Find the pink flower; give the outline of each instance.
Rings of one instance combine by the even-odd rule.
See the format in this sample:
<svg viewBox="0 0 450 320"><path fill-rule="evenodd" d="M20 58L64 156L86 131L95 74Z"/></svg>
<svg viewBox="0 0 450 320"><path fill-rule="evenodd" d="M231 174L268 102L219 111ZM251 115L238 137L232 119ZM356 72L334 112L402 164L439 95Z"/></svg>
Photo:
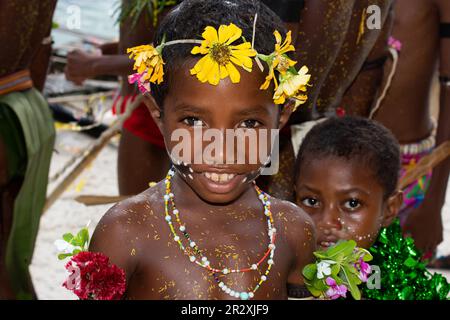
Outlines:
<svg viewBox="0 0 450 320"><path fill-rule="evenodd" d="M359 277L362 282L367 282L368 278L372 271L371 266L362 259L364 258L361 257L358 264L359 266L360 272Z"/></svg>
<svg viewBox="0 0 450 320"><path fill-rule="evenodd" d="M151 91L150 89L150 85L147 81L143 80L144 75L145 77L145 72L141 74L140 73L136 73L128 76L128 82L131 84L137 83L139 91L144 94Z"/></svg>
<svg viewBox="0 0 450 320"><path fill-rule="evenodd" d="M334 300L337 299L341 297L345 298L348 290L346 286L344 285L337 285L336 281L332 278L327 276L326 283L329 287L330 286L328 290L327 289L326 294L330 299Z"/></svg>
<svg viewBox="0 0 450 320"><path fill-rule="evenodd" d="M80 299L85 300L89 299L94 300L118 300L123 296L126 286L126 281L125 272L114 264L110 264L108 257L101 253L95 253L83 251L72 257L70 261L66 264L66 269L71 273L68 278L63 284L67 289L73 291Z"/></svg>
<svg viewBox="0 0 450 320"><path fill-rule="evenodd" d="M388 41L388 45L399 52L402 50L402 43L398 40L391 36Z"/></svg>

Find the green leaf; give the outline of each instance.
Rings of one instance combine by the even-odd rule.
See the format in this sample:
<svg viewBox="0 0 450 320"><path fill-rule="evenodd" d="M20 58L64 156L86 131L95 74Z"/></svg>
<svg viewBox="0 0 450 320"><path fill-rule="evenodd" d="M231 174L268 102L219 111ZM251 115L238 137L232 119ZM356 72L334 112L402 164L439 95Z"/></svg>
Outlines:
<svg viewBox="0 0 450 320"><path fill-rule="evenodd" d="M68 257L72 256L72 254L70 253L66 254L58 254L58 258L59 260L63 260Z"/></svg>
<svg viewBox="0 0 450 320"><path fill-rule="evenodd" d="M81 252L83 251L79 249L75 249L72 253L72 255L76 255Z"/></svg>
<svg viewBox="0 0 450 320"><path fill-rule="evenodd" d="M316 264L310 264L306 266L305 266L302 273L305 278L309 280L313 280L317 273L317 268Z"/></svg>
<svg viewBox="0 0 450 320"><path fill-rule="evenodd" d="M263 61L268 63L271 58L271 56L270 55L266 55L258 53L257 56L257 57Z"/></svg>
<svg viewBox="0 0 450 320"><path fill-rule="evenodd" d="M71 233L67 233L63 235L63 240L64 240L69 243L71 243L71 242L74 237L75 236Z"/></svg>
<svg viewBox="0 0 450 320"><path fill-rule="evenodd" d="M77 236L79 235L75 236L70 242L70 244L71 244L76 247L82 247L81 239Z"/></svg>
<svg viewBox="0 0 450 320"><path fill-rule="evenodd" d="M80 247L82 247L84 249L86 244L88 243L89 239L89 232L87 228L83 228L78 232L77 237L79 240L81 244Z"/></svg>
<svg viewBox="0 0 450 320"><path fill-rule="evenodd" d="M337 285L347 284L344 280L343 282L342 276L336 276L332 278L336 281Z"/></svg>
<svg viewBox="0 0 450 320"><path fill-rule="evenodd" d="M344 282L346 283L349 290L352 296L355 300L360 300L361 298L361 294L359 289L357 285L358 284L357 277L355 280L355 275L352 274L347 266L343 266L342 273Z"/></svg>
<svg viewBox="0 0 450 320"><path fill-rule="evenodd" d="M316 279L318 278L314 279L312 283L314 288L322 292L326 291L328 288L328 287L324 281L324 279Z"/></svg>
<svg viewBox="0 0 450 320"><path fill-rule="evenodd" d="M318 290L312 286L308 286L310 287L307 287L309 291L310 291L312 295L316 297L320 297L322 295L322 291Z"/></svg>
<svg viewBox="0 0 450 320"><path fill-rule="evenodd" d="M315 288L312 284L307 281L305 281L305 285L309 291L310 291L313 296L317 297L321 296L322 293L323 292Z"/></svg>
<svg viewBox="0 0 450 320"><path fill-rule="evenodd" d="M368 250L367 250L360 248L360 250L364 253L363 260L364 261L366 262L374 260L373 259L373 257Z"/></svg>
<svg viewBox="0 0 450 320"><path fill-rule="evenodd" d="M339 273L340 271L340 267L341 268L339 264L335 264L331 266L331 275L334 279Z"/></svg>
<svg viewBox="0 0 450 320"><path fill-rule="evenodd" d="M339 253L335 255L332 259L333 259L339 264L343 264L352 257L350 256L352 255L345 255L344 252L339 252Z"/></svg>
<svg viewBox="0 0 450 320"><path fill-rule="evenodd" d="M340 241L336 244L328 249L327 252L328 257L332 259L339 256L340 257L344 257L348 256L352 254L354 249L356 246L356 242L352 240L347 240L343 241Z"/></svg>
<svg viewBox="0 0 450 320"><path fill-rule="evenodd" d="M358 276L359 275L359 271L352 265L354 264L349 264L345 265L347 269L347 271L354 275Z"/></svg>
<svg viewBox="0 0 450 320"><path fill-rule="evenodd" d="M313 253L316 258L321 259L329 259L329 258L326 252L324 251L316 251Z"/></svg>

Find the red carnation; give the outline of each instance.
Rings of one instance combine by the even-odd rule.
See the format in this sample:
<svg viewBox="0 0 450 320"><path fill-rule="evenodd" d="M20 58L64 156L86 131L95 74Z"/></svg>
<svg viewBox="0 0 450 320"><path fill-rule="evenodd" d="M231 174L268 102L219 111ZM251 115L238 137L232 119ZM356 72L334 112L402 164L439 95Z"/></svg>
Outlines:
<svg viewBox="0 0 450 320"><path fill-rule="evenodd" d="M70 261L66 265L66 269L71 273L67 280L62 285L72 291L82 300L117 300L121 298L125 292L126 284L125 272L114 264L110 264L108 257L101 253L85 252L83 251L72 257Z"/></svg>

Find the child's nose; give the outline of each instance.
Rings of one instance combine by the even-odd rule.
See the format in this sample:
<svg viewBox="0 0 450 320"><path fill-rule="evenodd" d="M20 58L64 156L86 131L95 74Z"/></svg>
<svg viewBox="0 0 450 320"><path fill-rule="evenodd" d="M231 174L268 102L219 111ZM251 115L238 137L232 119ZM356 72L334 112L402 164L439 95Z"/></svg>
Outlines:
<svg viewBox="0 0 450 320"><path fill-rule="evenodd" d="M206 140L203 143L202 154L204 162L209 165L213 165L234 164L236 161L236 153L235 146L233 149L233 143L227 140L226 129L214 129L217 130L213 139L209 136L202 137Z"/></svg>
<svg viewBox="0 0 450 320"><path fill-rule="evenodd" d="M330 204L323 209L321 223L319 224L323 227L340 229L341 228L340 217L340 213L338 209L338 207L333 204Z"/></svg>

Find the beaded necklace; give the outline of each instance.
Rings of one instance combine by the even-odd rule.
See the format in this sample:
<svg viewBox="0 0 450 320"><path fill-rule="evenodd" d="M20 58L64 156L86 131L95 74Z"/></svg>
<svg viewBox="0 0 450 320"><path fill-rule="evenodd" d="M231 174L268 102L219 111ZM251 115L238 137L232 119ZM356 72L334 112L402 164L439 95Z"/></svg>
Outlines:
<svg viewBox="0 0 450 320"><path fill-rule="evenodd" d="M263 282L266 281L274 262L273 258L276 246L275 245L276 230L273 226L273 219L270 207L271 204L266 193L261 190L254 183L254 187L264 208L264 213L267 219L269 243L267 251L259 261L246 268L240 269L234 269L228 268L220 269L212 267L207 257L202 254L202 252L197 245L191 238L180 218L180 213L175 204L174 195L171 191L171 180L175 173L174 168L169 170L165 179L166 191L164 196L165 212L165 219L168 224L173 236L173 240L178 243L181 250L188 256L190 261L208 270L212 274L220 289L231 296L243 300L247 300L253 298L255 293L260 287ZM252 290L245 292L241 292L231 289L220 280L217 274L226 275L232 273L240 273L253 271L257 271L258 268L267 257L269 257L266 270ZM176 231L173 220L175 220L178 224L178 229L182 232L184 237L189 243L188 248L184 245ZM171 204L172 210L169 209L169 203ZM176 217L173 219L172 216Z"/></svg>

